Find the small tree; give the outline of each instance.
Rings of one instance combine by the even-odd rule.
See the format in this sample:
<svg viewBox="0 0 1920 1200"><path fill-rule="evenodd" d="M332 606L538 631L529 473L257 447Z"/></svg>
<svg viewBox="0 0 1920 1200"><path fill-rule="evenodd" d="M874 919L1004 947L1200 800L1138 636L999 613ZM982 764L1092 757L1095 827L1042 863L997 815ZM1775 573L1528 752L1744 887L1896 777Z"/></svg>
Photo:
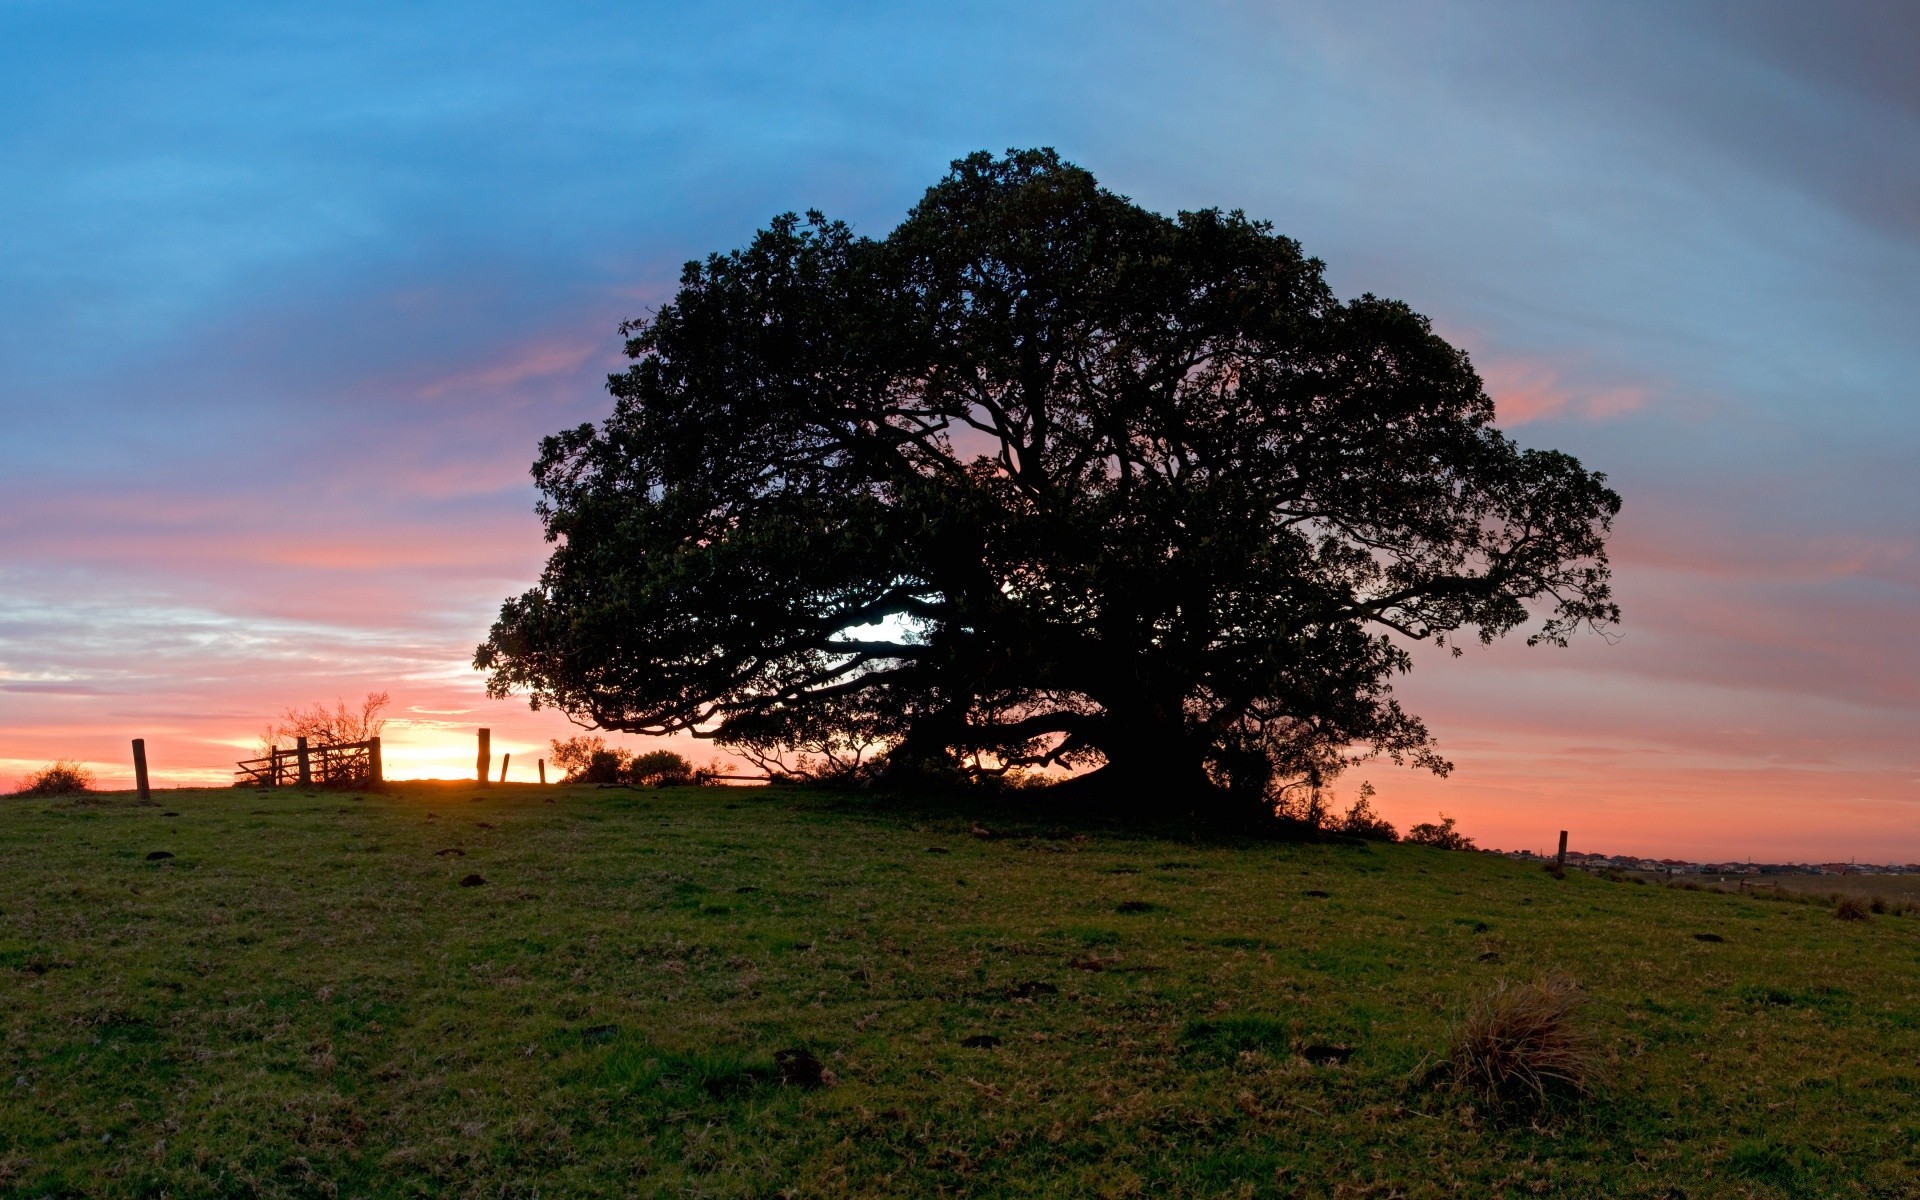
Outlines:
<svg viewBox="0 0 1920 1200"><path fill-rule="evenodd" d="M1407 832L1406 842L1449 850L1477 850L1473 840L1458 832L1454 818L1441 813L1442 819L1439 824L1423 823L1413 825Z"/></svg>
<svg viewBox="0 0 1920 1200"><path fill-rule="evenodd" d="M1391 842L1399 840L1399 834L1394 826L1374 810L1371 803L1375 790L1370 783L1362 782L1358 797L1336 826L1337 831L1349 836L1378 841Z"/></svg>
<svg viewBox="0 0 1920 1200"><path fill-rule="evenodd" d="M363 742L380 735L386 722L382 714L391 702L389 692L369 692L355 711L339 698L331 710L321 701L302 708L288 708L276 722L270 723L262 734L263 753L274 744L282 745L304 736L313 747Z"/></svg>
<svg viewBox="0 0 1920 1200"><path fill-rule="evenodd" d="M78 762L64 759L55 762L28 776L23 785L14 795L24 797L43 797L79 794L92 790L95 780L93 774Z"/></svg>

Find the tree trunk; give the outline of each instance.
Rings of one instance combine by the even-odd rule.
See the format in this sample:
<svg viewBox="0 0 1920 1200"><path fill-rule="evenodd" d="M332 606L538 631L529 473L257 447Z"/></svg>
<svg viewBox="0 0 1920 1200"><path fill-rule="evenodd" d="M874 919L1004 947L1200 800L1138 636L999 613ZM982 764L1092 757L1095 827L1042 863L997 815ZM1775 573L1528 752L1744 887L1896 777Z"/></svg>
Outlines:
<svg viewBox="0 0 1920 1200"><path fill-rule="evenodd" d="M1108 762L1102 767L1061 784L1056 790L1063 799L1084 803L1096 809L1115 812L1171 814L1213 808L1219 804L1219 790L1207 776L1199 750L1193 747L1185 730L1176 727L1137 731L1130 736L1118 737L1100 747Z"/></svg>

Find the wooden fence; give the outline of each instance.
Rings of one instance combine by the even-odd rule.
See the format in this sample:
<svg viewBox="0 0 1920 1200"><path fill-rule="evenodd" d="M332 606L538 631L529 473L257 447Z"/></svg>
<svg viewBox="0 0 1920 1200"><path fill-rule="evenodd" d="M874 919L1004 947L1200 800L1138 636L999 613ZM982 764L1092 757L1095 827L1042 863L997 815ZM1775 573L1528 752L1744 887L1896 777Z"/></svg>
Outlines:
<svg viewBox="0 0 1920 1200"><path fill-rule="evenodd" d="M238 762L235 774L235 787L315 786L377 786L383 781L381 739L377 737L359 742L309 746L305 738L298 739L292 748L270 747L269 756Z"/></svg>

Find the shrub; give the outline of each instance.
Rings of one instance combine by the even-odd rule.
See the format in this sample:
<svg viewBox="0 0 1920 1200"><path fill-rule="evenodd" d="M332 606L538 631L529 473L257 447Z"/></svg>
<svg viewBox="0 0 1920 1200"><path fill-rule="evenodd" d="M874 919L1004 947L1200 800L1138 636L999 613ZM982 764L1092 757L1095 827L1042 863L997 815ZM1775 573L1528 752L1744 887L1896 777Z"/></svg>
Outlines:
<svg viewBox="0 0 1920 1200"><path fill-rule="evenodd" d="M1405 840L1410 843L1451 850L1473 850L1478 848L1472 840L1457 831L1455 818L1441 814L1442 820L1439 824L1423 823L1414 825L1408 830Z"/></svg>
<svg viewBox="0 0 1920 1200"><path fill-rule="evenodd" d="M1399 834L1395 827L1372 808L1371 801L1375 793L1370 783L1362 783L1358 798L1335 827L1339 833L1368 840L1392 842L1399 840Z"/></svg>
<svg viewBox="0 0 1920 1200"><path fill-rule="evenodd" d="M1869 905L1858 896L1844 896L1839 899L1835 906L1834 914L1837 919L1844 921L1864 921L1869 919Z"/></svg>
<svg viewBox="0 0 1920 1200"><path fill-rule="evenodd" d="M584 782L608 784L622 782L626 771L626 753L618 750L599 750L590 754L588 760L578 777Z"/></svg>
<svg viewBox="0 0 1920 1200"><path fill-rule="evenodd" d="M1496 1107L1516 1106L1538 1109L1557 1096L1581 1096L1588 1092L1596 1057L1574 1018L1586 998L1578 984L1568 977L1556 974L1523 985L1502 981L1470 1006L1456 1031L1447 1061L1439 1072L1455 1086Z"/></svg>
<svg viewBox="0 0 1920 1200"><path fill-rule="evenodd" d="M563 740L551 740L551 762L564 772L569 783L621 783L632 760L631 752L621 748L609 748L602 737L583 735Z"/></svg>
<svg viewBox="0 0 1920 1200"><path fill-rule="evenodd" d="M695 782L696 774L690 762L678 753L665 749L646 752L633 758L627 768L628 777L635 785L659 787L684 786Z"/></svg>
<svg viewBox="0 0 1920 1200"><path fill-rule="evenodd" d="M65 796L91 791L95 782L93 774L78 762L62 759L28 776L23 786L14 794L25 797Z"/></svg>

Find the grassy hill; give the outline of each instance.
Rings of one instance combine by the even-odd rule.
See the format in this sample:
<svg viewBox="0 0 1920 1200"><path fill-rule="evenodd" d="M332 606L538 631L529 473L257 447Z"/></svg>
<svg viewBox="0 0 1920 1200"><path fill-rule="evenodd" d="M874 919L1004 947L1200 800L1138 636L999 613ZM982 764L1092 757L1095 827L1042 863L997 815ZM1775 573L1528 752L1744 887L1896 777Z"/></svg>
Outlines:
<svg viewBox="0 0 1920 1200"><path fill-rule="evenodd" d="M1488 856L1411 848L1224 844L987 816L995 837L973 835L974 814L783 791L648 791L407 784L382 794L160 792L159 802L0 800L0 1195L574 1196L1920 1196L1920 919L1838 922L1827 908L1543 873ZM1583 982L1602 1073L1590 1099L1518 1120L1412 1082L1444 1050L1463 1005L1495 984L1559 969Z"/></svg>

